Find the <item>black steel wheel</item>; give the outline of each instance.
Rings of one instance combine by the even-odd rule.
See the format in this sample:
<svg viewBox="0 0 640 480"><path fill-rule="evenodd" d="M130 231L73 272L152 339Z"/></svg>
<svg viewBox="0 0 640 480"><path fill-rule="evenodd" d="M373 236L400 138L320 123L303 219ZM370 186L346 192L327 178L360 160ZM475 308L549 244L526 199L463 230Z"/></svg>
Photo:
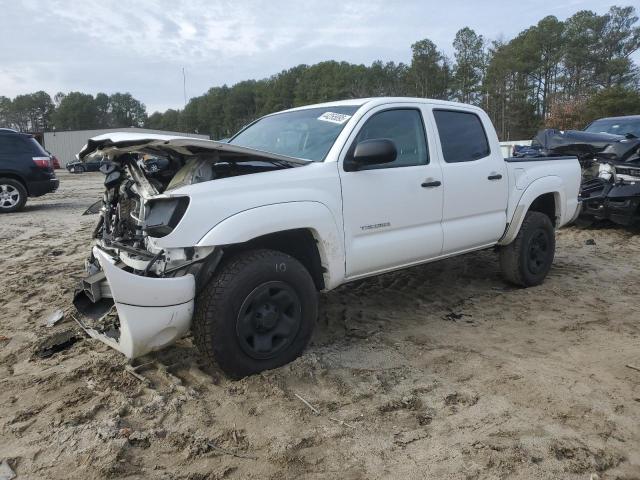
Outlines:
<svg viewBox="0 0 640 480"><path fill-rule="evenodd" d="M547 265L549 257L549 242L547 234L541 227L532 233L529 243L527 261L527 268L533 275L537 275L545 269Z"/></svg>
<svg viewBox="0 0 640 480"><path fill-rule="evenodd" d="M237 337L241 347L246 354L253 358L261 360L275 357L290 345L296 337L302 321L302 308L300 298L292 287L282 281L270 281L262 284L255 288L247 297L240 308L238 314L236 328Z"/></svg>
<svg viewBox="0 0 640 480"><path fill-rule="evenodd" d="M317 316L317 292L310 274L301 263L289 255L273 250L251 250L237 253L223 261L210 282L197 297L192 327L195 342L200 352L232 378L239 378L266 370L276 368L292 361L300 355L310 340Z"/></svg>
<svg viewBox="0 0 640 480"><path fill-rule="evenodd" d="M555 251L555 233L553 225L548 216L543 213L534 211L527 213L514 242L500 248L500 263L503 275L509 282L521 286L527 287L541 284L547 276L553 262Z"/></svg>

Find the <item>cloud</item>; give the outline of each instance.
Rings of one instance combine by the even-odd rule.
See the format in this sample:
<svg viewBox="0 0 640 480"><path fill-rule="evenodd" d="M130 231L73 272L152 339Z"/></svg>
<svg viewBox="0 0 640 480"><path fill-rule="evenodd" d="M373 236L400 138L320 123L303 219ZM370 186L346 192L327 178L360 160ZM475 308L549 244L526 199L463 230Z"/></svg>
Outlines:
<svg viewBox="0 0 640 480"><path fill-rule="evenodd" d="M510 37L549 14L565 17L580 9L592 9L602 14L609 7L593 0L560 2L549 0L524 0L508 3L497 0L485 0L481 5L462 0L448 0L444 9L442 2L433 0L331 0L304 2L289 0L174 0L22 0L0 0L1 21L0 42L6 48L0 49L0 95L10 96L43 89L50 92L78 90L90 93L128 91L145 103L150 111L183 106L182 68L186 68L188 95L200 95L212 86L253 78L262 78L299 64L332 59L368 64L377 59L407 62L410 58L410 45L419 39L430 38L448 54L452 54L451 43L458 29L468 25L487 38Z"/></svg>

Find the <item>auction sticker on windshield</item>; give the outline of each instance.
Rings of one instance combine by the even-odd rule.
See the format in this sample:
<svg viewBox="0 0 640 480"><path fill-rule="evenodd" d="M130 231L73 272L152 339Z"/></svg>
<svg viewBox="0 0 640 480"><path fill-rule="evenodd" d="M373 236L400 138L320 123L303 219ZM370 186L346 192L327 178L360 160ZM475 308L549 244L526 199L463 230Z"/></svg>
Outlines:
<svg viewBox="0 0 640 480"><path fill-rule="evenodd" d="M322 115L318 117L318 120L325 121L338 124L343 124L351 118L351 115L342 114L338 113L330 112L326 112L322 114Z"/></svg>

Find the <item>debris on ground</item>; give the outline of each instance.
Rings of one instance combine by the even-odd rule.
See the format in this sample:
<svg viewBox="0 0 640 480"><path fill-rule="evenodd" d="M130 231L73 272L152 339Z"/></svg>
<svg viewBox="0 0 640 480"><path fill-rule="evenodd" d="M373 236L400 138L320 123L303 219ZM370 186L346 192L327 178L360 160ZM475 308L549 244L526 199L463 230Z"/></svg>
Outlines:
<svg viewBox="0 0 640 480"><path fill-rule="evenodd" d="M58 322L64 318L64 311L60 309L57 309L48 316L45 323L47 327L52 327L58 323Z"/></svg>
<svg viewBox="0 0 640 480"><path fill-rule="evenodd" d="M55 334L50 337L45 339L36 347L35 352L38 357L43 358L48 358L58 353L68 349L84 338L75 330L66 330Z"/></svg>
<svg viewBox="0 0 640 480"><path fill-rule="evenodd" d="M17 477L16 476L16 475L6 460L2 460L2 462L0 462L0 480L11 480Z"/></svg>

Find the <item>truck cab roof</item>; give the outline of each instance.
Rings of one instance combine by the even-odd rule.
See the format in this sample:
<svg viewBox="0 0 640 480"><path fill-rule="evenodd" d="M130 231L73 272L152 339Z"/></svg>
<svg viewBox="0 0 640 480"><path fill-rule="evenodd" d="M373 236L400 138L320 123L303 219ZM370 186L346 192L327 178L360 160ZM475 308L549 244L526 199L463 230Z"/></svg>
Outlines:
<svg viewBox="0 0 640 480"><path fill-rule="evenodd" d="M463 103L434 99L414 97L371 97L369 98L363 98L343 100L339 101L327 102L297 107L276 113L281 113L285 112L302 110L316 108L324 108L334 106L356 106L361 107L366 105L370 107L394 103L401 103L424 104L436 105L446 107L453 107L458 108L462 107L475 109L482 111L479 107Z"/></svg>

